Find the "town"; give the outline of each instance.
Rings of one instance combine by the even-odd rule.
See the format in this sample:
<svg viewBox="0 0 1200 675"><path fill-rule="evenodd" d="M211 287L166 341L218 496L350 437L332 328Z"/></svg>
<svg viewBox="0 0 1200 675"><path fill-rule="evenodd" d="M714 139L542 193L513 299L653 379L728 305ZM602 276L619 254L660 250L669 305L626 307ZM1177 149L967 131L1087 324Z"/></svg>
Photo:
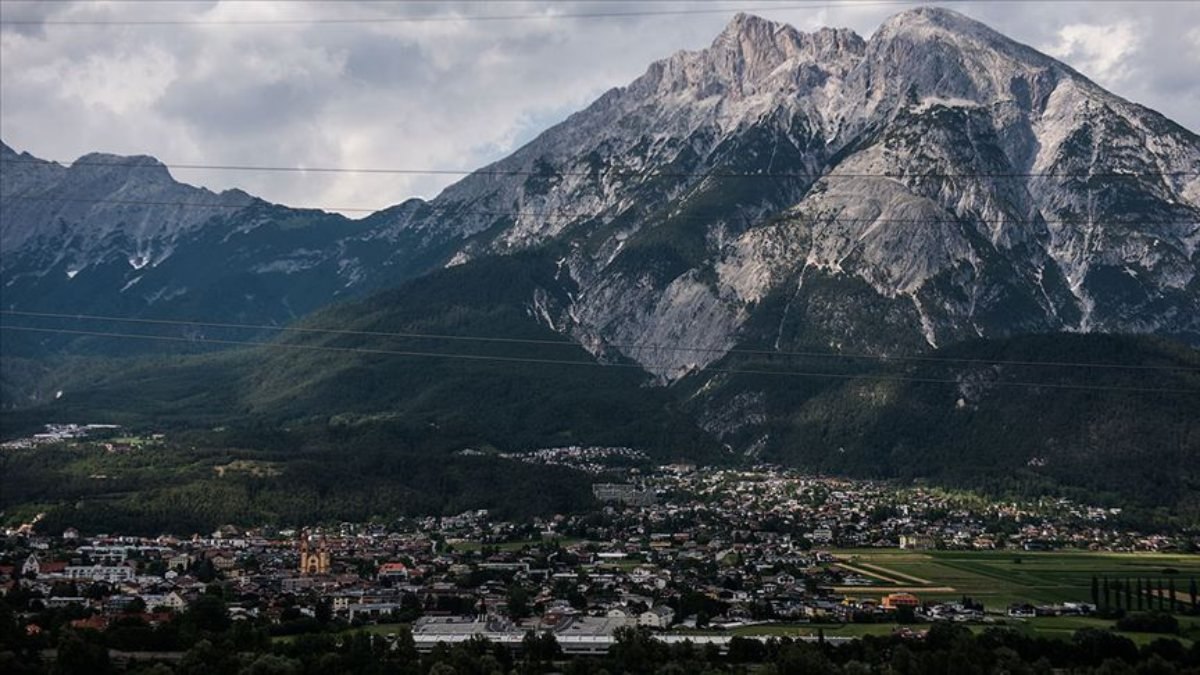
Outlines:
<svg viewBox="0 0 1200 675"><path fill-rule="evenodd" d="M856 625L917 632L934 623L1002 624L1038 617L1088 616L1112 602L1099 596L1097 576L1110 576L1102 565L1050 592L1014 584L997 592L995 578L929 578L927 571L972 561L1021 567L1023 575L1064 555L1087 556L1100 563L1129 552L1177 553L1195 549L1196 535L1142 534L1115 526L1116 511L1055 499L1026 504L993 501L935 488L810 476L770 466L738 470L676 464L624 472L626 482L593 484L600 507L593 512L512 522L492 519L486 511L376 523L347 523L298 529L222 527L212 533L150 537L39 531L36 522L6 531L0 562L0 587L32 635L45 629L38 617L53 616L75 628L102 631L136 616L150 626L167 621L219 586L231 620L262 626L275 636L366 626L409 626L419 650L481 636L498 643L520 643L528 631L553 634L567 653L604 653L622 627L646 628L664 641L683 640L725 648L734 635L767 635L784 625L806 639L845 640L838 627ZM1180 575L1138 581L1137 609L1190 609L1196 605L1195 565L1185 565ZM1189 557L1177 555L1167 561L1176 568ZM578 449L585 459L597 457L596 449ZM1126 587L1126 609L1136 608Z"/></svg>

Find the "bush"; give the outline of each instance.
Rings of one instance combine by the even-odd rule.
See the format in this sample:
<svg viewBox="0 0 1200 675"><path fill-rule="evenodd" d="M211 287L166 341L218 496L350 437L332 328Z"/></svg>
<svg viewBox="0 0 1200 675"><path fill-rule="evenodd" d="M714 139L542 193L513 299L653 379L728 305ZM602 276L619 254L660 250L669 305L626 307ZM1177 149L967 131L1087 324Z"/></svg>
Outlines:
<svg viewBox="0 0 1200 675"><path fill-rule="evenodd" d="M1179 624L1177 619L1169 613L1161 612L1147 612L1145 613L1134 613L1119 619L1116 623L1116 628L1121 631L1155 633L1177 634L1179 630Z"/></svg>

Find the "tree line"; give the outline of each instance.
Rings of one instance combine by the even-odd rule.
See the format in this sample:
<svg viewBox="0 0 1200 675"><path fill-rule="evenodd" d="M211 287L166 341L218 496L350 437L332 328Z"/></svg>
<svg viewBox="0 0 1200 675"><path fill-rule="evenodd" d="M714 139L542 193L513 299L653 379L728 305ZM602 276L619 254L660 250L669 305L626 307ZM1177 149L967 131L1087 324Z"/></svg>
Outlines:
<svg viewBox="0 0 1200 675"><path fill-rule="evenodd" d="M668 645L644 629L630 627L617 630L612 647L603 655L567 657L553 634L528 632L515 650L479 637L454 645L440 644L422 654L406 625L385 636L364 631L320 632L297 638L272 640L266 620L232 620L219 589L200 596L170 622L152 628L133 616L121 618L103 632L71 627L69 613L36 617L46 628L35 635L6 599L0 598L0 672L17 675L143 673L157 675L292 675L349 673L419 675L489 675L493 673L593 675L653 674L870 675L1047 675L1068 672L1072 675L1169 675L1200 672L1200 646L1185 647L1178 639L1160 638L1140 647L1129 639L1104 630L1083 629L1067 640L1039 637L1008 628L991 628L977 635L963 625L935 624L924 634L872 636L837 645L820 640L732 638L727 650L685 642ZM130 659L110 649L168 652L155 660Z"/></svg>
<svg viewBox="0 0 1200 675"><path fill-rule="evenodd" d="M1136 611L1156 611L1169 613L1200 613L1200 588L1195 577L1190 578L1185 592L1177 587L1176 574L1167 574L1156 578L1091 576L1091 600L1100 612L1109 614Z"/></svg>

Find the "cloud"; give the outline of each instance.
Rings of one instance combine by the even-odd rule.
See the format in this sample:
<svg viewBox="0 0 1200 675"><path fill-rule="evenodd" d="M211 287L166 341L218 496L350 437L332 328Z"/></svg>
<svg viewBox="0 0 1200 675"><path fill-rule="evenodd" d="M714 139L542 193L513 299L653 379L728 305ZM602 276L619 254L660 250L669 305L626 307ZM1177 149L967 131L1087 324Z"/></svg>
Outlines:
<svg viewBox="0 0 1200 675"><path fill-rule="evenodd" d="M627 84L656 59L708 45L734 12L563 19L560 15L715 7L701 0L639 3L595 2L260 2L227 0L203 2L0 2L0 17L35 23L5 26L0 33L0 136L14 148L65 161L91 151L154 155L168 162L323 167L472 169L500 158L613 87ZM1048 50L1119 94L1157 109L1194 130L1200 123L1200 3L947 3L1021 41ZM311 174L176 170L179 179L217 189L240 187L271 200L298 205L379 208L416 196L433 196L455 177L442 175ZM901 6L869 2L804 8L799 0L756 12L810 31L824 25L847 26L866 36ZM42 24L37 22L71 20L287 21L303 18L403 18L356 23L214 24L103 26ZM524 16L521 20L445 20L447 16L498 16ZM771 7L762 0L722 0L721 6Z"/></svg>
<svg viewBox="0 0 1200 675"><path fill-rule="evenodd" d="M1109 25L1083 24L1070 24L1059 29L1057 42L1043 47L1042 51L1070 64L1102 85L1109 88L1117 87L1129 77L1133 69L1128 57L1136 52L1141 41L1139 31L1131 20Z"/></svg>
<svg viewBox="0 0 1200 675"><path fill-rule="evenodd" d="M163 96L167 88L177 77L176 61L173 55L157 46L146 49L136 50L125 48L110 54L91 54L78 63L59 58L48 66L33 69L29 76L59 83L59 96L76 99L86 106L101 107L118 114L130 114L145 109Z"/></svg>

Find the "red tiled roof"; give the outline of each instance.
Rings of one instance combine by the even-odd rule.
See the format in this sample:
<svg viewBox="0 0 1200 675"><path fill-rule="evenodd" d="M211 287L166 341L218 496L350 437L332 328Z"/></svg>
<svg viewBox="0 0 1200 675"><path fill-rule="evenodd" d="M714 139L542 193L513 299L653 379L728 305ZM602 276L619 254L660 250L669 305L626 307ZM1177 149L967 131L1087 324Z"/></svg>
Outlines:
<svg viewBox="0 0 1200 675"><path fill-rule="evenodd" d="M85 619L79 619L71 621L72 628L81 628L99 630L107 629L108 621L104 616L96 615Z"/></svg>

